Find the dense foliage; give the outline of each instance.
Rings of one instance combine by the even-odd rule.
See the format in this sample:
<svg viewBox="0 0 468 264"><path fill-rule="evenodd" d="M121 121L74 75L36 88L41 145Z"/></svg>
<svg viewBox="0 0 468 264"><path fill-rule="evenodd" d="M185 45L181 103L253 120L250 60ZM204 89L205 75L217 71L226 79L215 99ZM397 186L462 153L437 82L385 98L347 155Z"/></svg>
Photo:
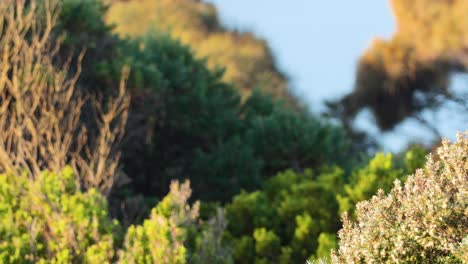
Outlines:
<svg viewBox="0 0 468 264"><path fill-rule="evenodd" d="M123 143L123 169L132 182L124 188L126 193L139 193L149 197L159 197L166 192L171 179L191 179L195 197L211 200L227 201L242 189L252 190L258 187L263 180L287 168L300 170L320 164L344 164L349 142L341 128L303 111L293 110L280 100L259 91L268 86L251 87L252 95L242 101L239 90L232 84L224 82L222 70L210 70L205 60L196 58L188 47L163 32L153 32L130 39L120 39L113 35L103 21L107 9L101 1L68 1L63 2L63 11L58 22L57 32L64 32L67 41L64 50L86 48L88 52L83 61L83 67L93 70L82 74L80 82L84 88L99 94L110 94L119 81L121 68L126 64L131 69L127 84L132 98L126 136ZM87 23L79 23L66 16L77 11Z"/></svg>
<svg viewBox="0 0 468 264"><path fill-rule="evenodd" d="M343 172L337 168L318 175L309 170L302 173L296 173L289 171L282 173L267 181L261 190L250 193L244 192L234 197L233 201L226 206L228 222L228 232L234 239L235 258L238 263L292 263L306 259L313 255L319 245L317 240L319 236L334 234L339 227L338 214L338 204L332 186L327 185L330 182L342 180Z"/></svg>
<svg viewBox="0 0 468 264"><path fill-rule="evenodd" d="M127 136L129 144L124 147L124 162L127 173L134 181L134 185L138 191L151 195L161 195L172 178L191 178L197 197L226 200L242 188L250 190L258 186L261 180L284 169L292 167L301 169L323 163L343 163L347 147L347 139L339 127L331 125L309 114L290 110L279 102L260 92L256 92L242 104L238 92L229 84L222 82L220 72L213 72L208 70L204 61L195 59L187 48L164 35L148 35L143 38L139 38L123 42L119 48L122 56L132 69L128 84L134 90L133 105L134 115L130 114L130 124L137 127L129 127Z"/></svg>
<svg viewBox="0 0 468 264"><path fill-rule="evenodd" d="M71 168L67 167L60 173L43 172L33 181L28 174L18 175L10 173L0 174L0 262L5 263L153 263L210 263L221 256L224 263L229 263L231 249L221 244L225 221L222 211L207 223L200 222L198 215L198 202L189 207L188 200L191 194L189 183L180 184L176 182L172 182L169 194L153 208L150 218L140 225L132 225L125 232L117 220L110 220L106 198L94 189L82 193Z"/></svg>
<svg viewBox="0 0 468 264"><path fill-rule="evenodd" d="M27 175L15 175L11 173L0 174L0 259L2 263L46 263L50 261L57 263L82 262L87 263L104 262L114 258L113 246L118 240L113 234L119 234L119 224L107 217L107 204L105 198L94 189L81 193L71 168L66 168L58 174L45 171L32 182Z"/></svg>
<svg viewBox="0 0 468 264"><path fill-rule="evenodd" d="M221 26L213 6L195 0L119 1L89 0L63 0L26 1L0 0L0 52L0 222L0 263L301 263L320 259L337 263L360 262L422 262L430 260L457 263L466 260L467 243L466 186L468 140L462 137L453 145L444 142L437 160L432 158L415 176L405 177L424 165L427 151L421 147L412 147L400 154L353 152L349 138L342 127L299 108L291 108L284 77L276 68L266 44L249 35L230 32ZM117 37L104 19L110 7L108 21L118 21L117 32L131 34L131 38ZM451 49L459 36L457 32L450 44ZM339 246L339 250L330 257L330 251ZM226 66L226 72L219 70L218 65ZM440 14L441 21L452 20ZM344 227L339 220L344 212ZM397 9L404 3L394 1ZM241 48L232 47L239 40ZM402 22L401 28L412 26ZM442 52L431 44L433 51Z"/></svg>
<svg viewBox="0 0 468 264"><path fill-rule="evenodd" d="M393 188L387 195L381 190L372 199L357 204L357 222L353 223L345 214L343 228L340 233L339 251L333 254L333 263L465 263L468 259L468 191L467 187L468 177L468 139L460 134L457 141L451 144L446 140L438 150L437 157L430 157L424 169L417 170L415 174L408 177L404 184L397 180Z"/></svg>
<svg viewBox="0 0 468 264"><path fill-rule="evenodd" d="M343 212L354 214L354 204L370 198L381 188L388 191L395 179L403 180L406 174L413 172L416 167L421 167L425 160L425 151L418 146L395 158L390 154L379 153L367 163L357 167L348 175L344 170L338 167L325 167L315 171L307 170L299 173L291 170L280 173L264 182L260 190L248 193L242 192L234 197L231 203L226 205L228 223L227 234L233 240L234 256L237 263L293 263L300 262L306 259L327 258L331 249L335 248L337 244L336 232L342 227L338 220Z"/></svg>
<svg viewBox="0 0 468 264"><path fill-rule="evenodd" d="M208 65L210 69L225 68L224 81L232 83L239 89L244 98L251 94L255 88L259 88L263 91L278 98L288 98L288 102L294 102L288 89L286 77L278 70L271 52L266 42L257 38L251 33L243 33L226 30L220 23L216 9L213 5L201 1L187 0L161 0L155 1L151 0L133 1L113 1L106 20L116 25L115 31L124 36L141 36L149 32L169 32L171 36L190 46L198 58L208 57Z"/></svg>

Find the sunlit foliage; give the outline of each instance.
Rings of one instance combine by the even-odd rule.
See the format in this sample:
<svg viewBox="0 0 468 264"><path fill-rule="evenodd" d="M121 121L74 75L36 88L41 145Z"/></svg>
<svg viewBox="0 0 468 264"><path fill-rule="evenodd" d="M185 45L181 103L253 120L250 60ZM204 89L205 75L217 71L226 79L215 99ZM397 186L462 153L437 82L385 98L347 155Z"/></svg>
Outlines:
<svg viewBox="0 0 468 264"><path fill-rule="evenodd" d="M112 1L107 18L108 22L116 25L115 31L124 36L141 36L147 33L160 31L169 32L172 37L180 39L182 43L189 45L193 50L197 57L202 58L207 57L209 69L226 68L223 80L235 84L245 99L256 88L260 88L264 92L272 94L277 98L287 98L291 103L293 100L288 90L286 77L277 68L272 54L266 42L256 37L252 34L226 30L220 23L217 12L214 6L201 1L187 0L144 0L142 1Z"/></svg>
<svg viewBox="0 0 468 264"><path fill-rule="evenodd" d="M106 198L93 188L82 193L71 168L67 166L62 172L52 173L45 171L33 181L27 174L17 175L10 173L0 174L0 262L5 263L159 263L163 264L190 263L192 259L201 264L216 259L217 255L222 256L224 263L229 263L231 250L222 242L222 234L226 225L224 215L222 211L206 224L200 222L198 216L198 203L188 204L191 193L189 183L180 184L176 182L172 182L169 194L153 208L150 218L140 225L131 225L125 233L118 221L109 218Z"/></svg>
<svg viewBox="0 0 468 264"><path fill-rule="evenodd" d="M374 113L379 127L383 130L389 130L409 116L421 120L420 112L425 109L438 107L446 100L451 100L460 103L457 99L457 95L452 93L449 88L449 78L452 73L459 72L466 72L468 68L467 38L468 34L468 2L463 0L446 1L424 0L407 1L403 0L391 0L397 26L397 30L390 40L376 39L359 60L354 91L342 99L338 104L333 106L347 123L362 109L368 107ZM467 107L462 98L462 106Z"/></svg>
<svg viewBox="0 0 468 264"><path fill-rule="evenodd" d="M155 263L180 264L187 263L187 249L184 243L187 239L187 229L194 225L198 215L199 204L195 203L191 208L187 203L188 199L192 193L188 182L181 185L174 182L170 186L171 191L151 212L150 218L144 221L142 225L134 226L130 226L127 232L124 244L124 249L120 256L124 263Z"/></svg>
<svg viewBox="0 0 468 264"><path fill-rule="evenodd" d="M371 159L367 165L361 168L357 168L352 172L348 183L344 185L344 195L338 195L341 213L346 212L353 214L355 204L359 202L371 198L380 188L388 192L392 186L395 180L404 180L407 175L413 173L417 168L422 167L425 161L426 150L420 147L415 147L406 152L403 157L396 158L391 154L378 153Z"/></svg>
<svg viewBox="0 0 468 264"><path fill-rule="evenodd" d="M234 242L234 255L237 263L293 263L302 261L315 254L318 247L325 247L332 246L328 250L334 248L335 244L325 245L331 240L325 239L318 240L319 236L326 236L330 234L334 234L339 227L338 204L333 190L333 186L329 186L329 181L343 181L343 170L333 169L322 174L318 174L308 170L303 173L296 173L292 171L287 171L279 174L266 182L262 190L249 193L244 192L234 197L232 203L227 205L228 231Z"/></svg>
<svg viewBox="0 0 468 264"><path fill-rule="evenodd" d="M417 170L415 174L408 177L404 184L400 181L396 180L392 190L387 195L382 190L370 200L357 204L357 219L354 223L345 215L343 228L340 232L339 250L332 255L333 263L465 263L468 259L467 241L468 227L468 191L467 187L468 177L468 139L460 134L457 141L451 144L446 140L438 150L436 156L430 157L424 169Z"/></svg>
<svg viewBox="0 0 468 264"><path fill-rule="evenodd" d="M264 182L260 190L248 193L244 192L234 197L231 203L226 205L228 224L227 233L233 242L235 263L261 263L265 262L284 263L296 263L305 259L316 260L329 260L330 250L336 248L338 241L336 233L342 226L337 221L343 212L354 215L354 204L371 198L381 188L388 191L395 179L404 180L405 176L424 164L426 151L419 147L415 147L401 155L395 156L388 154L378 153L366 164L355 166L353 170L349 173L338 167L325 167L318 171L306 170L298 173L291 170L283 172Z"/></svg>
<svg viewBox="0 0 468 264"><path fill-rule="evenodd" d="M113 234L119 234L119 226L117 222L111 221L107 214L107 204L105 198L98 193L95 189L91 189L86 192L80 192L76 179L71 168L65 168L62 172L58 173L43 172L35 181L30 180L27 174L23 175L15 175L11 173L0 174L0 259L2 263L45 263L49 261L60 263L82 262L87 263L104 263L114 257L114 247L117 239Z"/></svg>

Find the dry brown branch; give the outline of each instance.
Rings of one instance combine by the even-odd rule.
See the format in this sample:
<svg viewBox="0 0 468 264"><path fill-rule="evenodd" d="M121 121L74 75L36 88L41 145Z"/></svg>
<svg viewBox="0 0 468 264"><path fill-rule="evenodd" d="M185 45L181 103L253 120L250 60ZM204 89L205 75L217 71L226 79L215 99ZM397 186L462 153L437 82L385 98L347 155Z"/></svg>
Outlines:
<svg viewBox="0 0 468 264"><path fill-rule="evenodd" d="M128 72L124 71L118 94L104 103L82 93L76 87L81 68L80 63L84 55L83 51L78 58L78 72L69 77L70 60L58 70L53 63L60 46L60 41L52 38L51 34L59 13L60 0L28 1L4 0L0 2L0 31L0 172L12 170L16 173L28 172L31 177L39 174L41 170L59 171L68 164L72 165L83 188L95 187L107 196L117 174L119 155L116 146L123 134L129 106L129 97L125 90L125 82ZM83 122L82 110L85 103L96 113L94 122ZM98 124L92 128L85 126L85 124Z"/></svg>

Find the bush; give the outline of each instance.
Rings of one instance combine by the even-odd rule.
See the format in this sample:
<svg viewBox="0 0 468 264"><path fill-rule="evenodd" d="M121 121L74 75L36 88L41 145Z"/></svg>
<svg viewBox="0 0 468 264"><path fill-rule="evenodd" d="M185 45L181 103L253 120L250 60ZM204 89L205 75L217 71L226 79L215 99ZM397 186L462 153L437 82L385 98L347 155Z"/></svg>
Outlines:
<svg viewBox="0 0 468 264"><path fill-rule="evenodd" d="M272 262L286 263L299 262L305 259L316 260L320 258L325 259L329 258L330 251L338 246L336 233L341 227L338 219L342 212L348 212L354 215L354 203L368 199L378 190L379 186L389 190L394 179L404 179L404 174L415 169L413 167L423 163L425 150L417 147L409 150L403 154L395 156L388 154L378 153L364 165L358 165L349 173L338 167L324 167L314 172L309 169L299 172L288 170L264 181L259 190L250 193L242 192L234 197L226 207L229 223L227 231L232 240L235 249L234 256L237 263Z"/></svg>
<svg viewBox="0 0 468 264"><path fill-rule="evenodd" d="M279 172L291 168L298 171L323 165L330 164L334 164L343 165L351 159L345 160L348 153L349 143L342 127L331 125L325 120L320 119L313 115L306 113L294 112L286 109L277 103L271 111L260 112L256 115L252 115L253 110L247 110L249 119L247 121L248 128L245 133L244 137L247 144L253 147L254 153L264 161L263 172L267 175L274 175ZM264 100L259 95L255 95L247 101L248 107L257 107L252 101L259 100Z"/></svg>
<svg viewBox="0 0 468 264"><path fill-rule="evenodd" d="M107 213L107 204L105 198L94 189L84 192L80 192L72 169L68 167L59 173L43 172L35 181L30 180L27 174L17 175L10 173L0 174L0 263L43 263L47 262L60 263L80 262L87 263L102 263L107 262L115 256L114 249L119 240L119 224L109 219Z"/></svg>
<svg viewBox="0 0 468 264"><path fill-rule="evenodd" d="M124 41L119 45L123 60L132 68L128 85L133 90L132 110L130 114L127 138L123 156L124 168L133 179L133 189L148 196L160 196L165 193L171 179L191 177L196 196L206 198L212 189L219 189L223 193L214 197L220 199L230 195L229 189L223 187L224 182L228 181L233 177L240 177L239 174L224 175L215 170L218 181L207 190L204 180L214 174L206 167L199 167L207 160L213 159L206 153L219 153L220 149L233 149L232 144L240 145L230 138L240 132L242 124L237 112L240 102L239 94L229 85L220 81L221 73L209 71L203 60L195 59L189 49L165 35L148 35L139 39ZM231 163L238 165L238 160L228 161L222 152L216 162L224 172ZM252 159L246 164L247 170L256 170L257 160ZM232 189L249 186L233 184Z"/></svg>
<svg viewBox="0 0 468 264"><path fill-rule="evenodd" d="M438 157L430 156L424 169L420 169L413 175L409 176L404 185L397 179L393 188L386 196L381 189L372 199L358 204L356 214L358 219L353 224L345 214L343 219L344 227L339 233L340 241L338 251L332 254L332 263L460 263L468 261L467 247L468 221L468 213L466 209L468 205L468 139L460 134L457 141L451 145L447 140L437 151Z"/></svg>
<svg viewBox="0 0 468 264"><path fill-rule="evenodd" d="M150 218L141 225L135 226L130 226L125 239L124 248L120 256L123 263L165 263L169 264L174 263L186 263L187 248L184 244L187 238L187 230L193 225L198 216L199 203L195 203L192 208L186 203L191 194L191 192L188 181L181 185L175 182L171 184L169 194L152 210Z"/></svg>
<svg viewBox="0 0 468 264"><path fill-rule="evenodd" d="M403 154L405 155L395 156L391 154L378 153L370 160L366 166L362 167L357 166L352 172L347 184L344 187L344 194L338 194L338 198L340 205L340 213L347 212L354 216L355 205L359 202L371 198L380 188L387 192L391 189L393 182L397 179L404 180L407 175L414 172L416 168L423 166L425 161L425 156L427 152L423 147L413 147Z"/></svg>
<svg viewBox="0 0 468 264"><path fill-rule="evenodd" d="M232 203L226 205L228 224L228 236L232 238L234 249L234 256L237 263L293 263L300 262L312 256L319 250L320 254L335 247L335 239L333 234L339 229L338 212L338 202L335 197L334 185L329 183L336 183L343 182L344 172L337 168L328 168L317 174L308 169L302 173L297 173L290 170L279 174L264 182L262 189L251 193L243 192L233 198Z"/></svg>
<svg viewBox="0 0 468 264"><path fill-rule="evenodd" d="M166 263L185 263L195 260L201 263L230 263L231 250L225 246L222 236L226 223L222 210L205 224L198 219L198 202L189 207L188 200L191 194L189 183L179 184L173 181L168 195L153 208L150 218L141 225L132 225L125 234L118 221L109 219L106 198L93 188L81 193L77 180L71 168L67 167L59 173L43 172L33 181L27 174L19 175L8 173L0 174L0 262L5 263ZM223 260L217 259L218 255L223 257Z"/></svg>

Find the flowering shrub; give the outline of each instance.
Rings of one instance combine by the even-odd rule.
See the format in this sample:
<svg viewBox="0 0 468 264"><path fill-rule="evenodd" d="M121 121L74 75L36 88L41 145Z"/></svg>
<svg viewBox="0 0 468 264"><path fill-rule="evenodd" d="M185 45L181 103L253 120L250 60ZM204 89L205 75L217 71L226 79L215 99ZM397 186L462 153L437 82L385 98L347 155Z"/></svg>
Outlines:
<svg viewBox="0 0 468 264"><path fill-rule="evenodd" d="M404 185L399 180L395 181L393 188L386 196L382 190L371 199L357 204L356 211L357 221L353 224L345 214L343 221L343 228L339 233L340 240L338 252L332 252L332 263L467 263L468 257L468 138L459 134L457 142L450 144L446 139L438 150L437 158L430 156L424 169L417 170L415 174L408 177Z"/></svg>

